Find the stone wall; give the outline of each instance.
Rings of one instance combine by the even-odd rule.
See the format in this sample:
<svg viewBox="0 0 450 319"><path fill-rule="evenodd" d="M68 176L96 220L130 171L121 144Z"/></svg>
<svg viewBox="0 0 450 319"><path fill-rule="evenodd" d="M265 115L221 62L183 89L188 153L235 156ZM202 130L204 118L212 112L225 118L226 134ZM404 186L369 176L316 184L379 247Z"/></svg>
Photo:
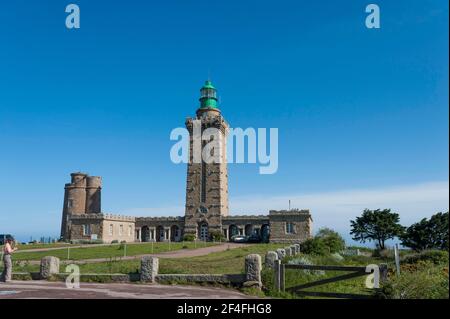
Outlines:
<svg viewBox="0 0 450 319"><path fill-rule="evenodd" d="M69 236L65 239L72 240L91 240L93 235L97 235L97 239L102 239L103 229L103 216L100 214L84 214L80 215L70 216L70 219L68 227ZM89 226L90 231L84 235L83 228Z"/></svg>

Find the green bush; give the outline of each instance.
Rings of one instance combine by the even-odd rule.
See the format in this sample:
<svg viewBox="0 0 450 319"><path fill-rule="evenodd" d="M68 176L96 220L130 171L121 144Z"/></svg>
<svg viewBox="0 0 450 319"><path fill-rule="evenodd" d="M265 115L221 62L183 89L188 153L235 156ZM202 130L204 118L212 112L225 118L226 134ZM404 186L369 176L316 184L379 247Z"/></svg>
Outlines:
<svg viewBox="0 0 450 319"><path fill-rule="evenodd" d="M195 237L196 238L194 234L185 234L183 237L183 241L186 241L191 242L195 241Z"/></svg>
<svg viewBox="0 0 450 319"><path fill-rule="evenodd" d="M373 257L385 259L391 259L395 258L394 251L393 249L387 249L389 248L380 249L378 248L373 251L372 256Z"/></svg>
<svg viewBox="0 0 450 319"><path fill-rule="evenodd" d="M403 271L400 276L392 276L386 283L382 284L379 294L380 297L391 299L449 299L449 285L448 268L446 269L441 266L435 265L430 262L424 262L415 272Z"/></svg>
<svg viewBox="0 0 450 319"><path fill-rule="evenodd" d="M435 250L426 250L422 252L415 254L407 255L402 259L402 263L411 264L415 264L419 262L430 262L436 265L448 265L449 263L449 252L447 251Z"/></svg>
<svg viewBox="0 0 450 319"><path fill-rule="evenodd" d="M210 236L211 240L216 241L224 241L225 239L224 235L219 231L212 231L211 233L210 231Z"/></svg>
<svg viewBox="0 0 450 319"><path fill-rule="evenodd" d="M118 240L115 240L111 241L111 244L117 244L120 242Z"/></svg>
<svg viewBox="0 0 450 319"><path fill-rule="evenodd" d="M328 248L330 253L337 253L343 251L345 248L345 241L339 233L331 229L327 228L321 228L318 232L315 237L316 237L323 241L324 245Z"/></svg>
<svg viewBox="0 0 450 319"><path fill-rule="evenodd" d="M301 246L301 252L305 254L318 255L325 255L330 253L330 249L326 246L324 241L320 238L319 237L315 237L305 241Z"/></svg>

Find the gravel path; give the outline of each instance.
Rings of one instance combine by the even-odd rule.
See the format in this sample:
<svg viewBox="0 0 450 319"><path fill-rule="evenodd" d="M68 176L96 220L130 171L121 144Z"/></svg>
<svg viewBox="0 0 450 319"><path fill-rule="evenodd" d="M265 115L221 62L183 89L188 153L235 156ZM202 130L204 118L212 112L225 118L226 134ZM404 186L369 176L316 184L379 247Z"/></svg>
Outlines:
<svg viewBox="0 0 450 319"><path fill-rule="evenodd" d="M111 284L81 283L79 289L70 289L66 288L65 283L59 282L35 281L13 281L8 283L0 282L0 299L25 299L29 298L50 299L150 299L245 299L251 297L234 290L222 288L178 285L138 284Z"/></svg>

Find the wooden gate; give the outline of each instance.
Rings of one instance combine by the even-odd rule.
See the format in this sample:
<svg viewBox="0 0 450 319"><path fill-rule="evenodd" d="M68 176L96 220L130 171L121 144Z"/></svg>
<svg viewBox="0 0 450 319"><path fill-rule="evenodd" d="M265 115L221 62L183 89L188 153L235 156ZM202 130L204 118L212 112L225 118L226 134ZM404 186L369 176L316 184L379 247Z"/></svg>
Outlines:
<svg viewBox="0 0 450 319"><path fill-rule="evenodd" d="M365 299L372 298L368 295L347 293L323 292L305 291L304 289L350 279L369 275L375 271L372 268L371 272L366 272L367 268L359 266L333 266L299 265L282 264L280 260L277 260L275 267L275 285L278 291L287 291L302 296L324 297L329 298ZM340 271L347 272L346 274L319 280L303 284L285 289L285 269L309 270L314 271L314 270L331 271ZM387 279L387 264L382 264L378 265L379 271L379 278L381 282Z"/></svg>

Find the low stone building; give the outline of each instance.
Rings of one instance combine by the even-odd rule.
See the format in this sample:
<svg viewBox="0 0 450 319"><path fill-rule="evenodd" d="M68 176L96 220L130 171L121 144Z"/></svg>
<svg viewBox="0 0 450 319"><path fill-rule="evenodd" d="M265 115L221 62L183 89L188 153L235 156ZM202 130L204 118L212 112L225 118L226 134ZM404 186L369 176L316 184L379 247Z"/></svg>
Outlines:
<svg viewBox="0 0 450 319"><path fill-rule="evenodd" d="M229 126L218 107L216 90L209 80L201 89L200 106L196 112L196 117L187 119L185 123L190 135L190 157L187 169L185 216L173 217L131 217L101 213L101 198L102 182L101 177L90 176L84 173L72 173L71 183L66 184L62 217L61 236L63 240L88 240L99 239L105 242L118 241L132 242L165 241L180 241L187 236L205 241L220 237L226 240L231 240L233 236L240 235L251 236L264 242L299 243L312 236L312 218L309 210L270 211L268 215L251 215L235 216L229 215L228 194L228 174L226 158L226 143ZM205 144L197 144L194 138L196 126L202 132L214 128L218 133L213 139L218 139L219 162L196 161L193 157L198 145L202 155Z"/></svg>

